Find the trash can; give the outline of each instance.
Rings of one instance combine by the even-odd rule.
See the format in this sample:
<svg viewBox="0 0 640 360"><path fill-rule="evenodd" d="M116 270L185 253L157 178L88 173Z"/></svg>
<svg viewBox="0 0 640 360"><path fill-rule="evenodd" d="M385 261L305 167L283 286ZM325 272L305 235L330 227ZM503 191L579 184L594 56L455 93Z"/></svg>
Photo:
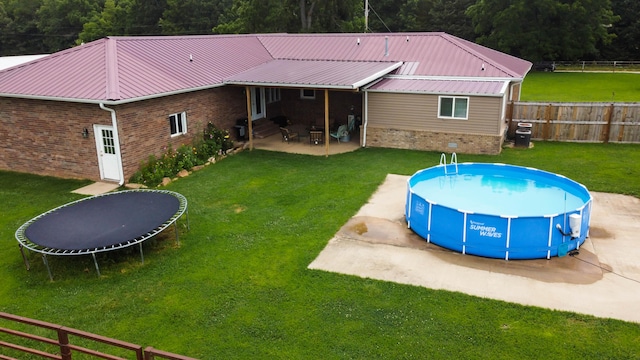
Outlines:
<svg viewBox="0 0 640 360"><path fill-rule="evenodd" d="M246 133L246 129L244 125L235 125L234 127L236 130L236 139L239 140L244 140L245 138Z"/></svg>
<svg viewBox="0 0 640 360"><path fill-rule="evenodd" d="M236 130L236 139L239 140L245 140L247 135L248 119L249 118L241 118L236 120L236 124L234 127Z"/></svg>
<svg viewBox="0 0 640 360"><path fill-rule="evenodd" d="M530 145L531 134L531 130L525 129L517 129L515 133L516 133L515 140L515 146L518 147L527 147L527 149Z"/></svg>

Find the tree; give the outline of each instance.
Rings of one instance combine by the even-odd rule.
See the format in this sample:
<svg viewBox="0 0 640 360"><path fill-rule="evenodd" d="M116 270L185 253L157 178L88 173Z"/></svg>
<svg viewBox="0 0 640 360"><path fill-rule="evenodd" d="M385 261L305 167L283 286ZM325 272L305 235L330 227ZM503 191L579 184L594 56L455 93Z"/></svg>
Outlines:
<svg viewBox="0 0 640 360"><path fill-rule="evenodd" d="M336 32L357 31L363 29L360 0L333 0L315 1L293 0L234 0L232 6L228 8L220 18L220 24L212 30L216 33L262 33L285 32L291 33L306 32Z"/></svg>
<svg viewBox="0 0 640 360"><path fill-rule="evenodd" d="M405 1L393 0L379 0L374 1L369 1L369 5L368 30L372 32L395 32L402 31L407 28L411 28L413 24L408 24L404 23L402 17L397 15L402 13L402 8Z"/></svg>
<svg viewBox="0 0 640 360"><path fill-rule="evenodd" d="M132 0L132 2L127 13L127 16L130 21L128 28L127 35L154 35L163 33L159 22L167 6L167 0Z"/></svg>
<svg viewBox="0 0 640 360"><path fill-rule="evenodd" d="M602 45L604 57L613 60L640 60L640 2L636 0L612 0L612 9L614 14L621 19L611 25L611 30L616 36L609 45Z"/></svg>
<svg viewBox="0 0 640 360"><path fill-rule="evenodd" d="M227 7L231 6L231 0L167 0L167 6L163 13L159 23L163 34L208 34L212 33L212 28L218 25L220 16Z"/></svg>
<svg viewBox="0 0 640 360"><path fill-rule="evenodd" d="M466 10L472 5L476 3L476 0L434 0L433 5L429 12L430 18L429 30L434 31L442 31L461 38L472 41L476 38L472 22L470 17L466 15Z"/></svg>
<svg viewBox="0 0 640 360"><path fill-rule="evenodd" d="M83 25L98 13L103 7L104 3L93 0L43 0L42 4L36 13L38 21L38 28L45 36L43 40L49 51L58 51L73 46L79 34L83 29Z"/></svg>
<svg viewBox="0 0 640 360"><path fill-rule="evenodd" d="M301 25L302 30L308 29L307 30L311 28L312 23L313 13L317 0L299 0L299 9Z"/></svg>
<svg viewBox="0 0 640 360"><path fill-rule="evenodd" d="M103 9L100 13L95 13L91 20L83 25L83 29L80 33L76 42L78 44L85 42L89 42L107 36L126 35L129 27L128 18L127 14L131 4L128 0L120 0L117 4L115 0L106 0Z"/></svg>
<svg viewBox="0 0 640 360"><path fill-rule="evenodd" d="M551 60L572 60L597 54L596 44L610 42L612 35L607 32L607 24L612 24L615 19L611 11L609 0L480 0L468 8L467 13L471 18L478 36L477 41L482 44L532 61Z"/></svg>
<svg viewBox="0 0 640 360"><path fill-rule="evenodd" d="M2 21L3 25L0 34L1 51L2 55L14 55L37 54L47 53L49 51L43 42L43 35L38 28L38 22L36 16L36 12L42 3L42 0L5 0L1 3L4 9L5 16Z"/></svg>
<svg viewBox="0 0 640 360"><path fill-rule="evenodd" d="M364 12L361 1L357 0L324 0L316 3L315 9L313 13L313 21L308 14L306 19L307 25L299 30L303 32L356 32L364 30Z"/></svg>
<svg viewBox="0 0 640 360"><path fill-rule="evenodd" d="M297 2L277 0L233 0L233 4L221 15L219 24L212 31L216 33L262 33L285 32L298 32L299 26L297 15Z"/></svg>

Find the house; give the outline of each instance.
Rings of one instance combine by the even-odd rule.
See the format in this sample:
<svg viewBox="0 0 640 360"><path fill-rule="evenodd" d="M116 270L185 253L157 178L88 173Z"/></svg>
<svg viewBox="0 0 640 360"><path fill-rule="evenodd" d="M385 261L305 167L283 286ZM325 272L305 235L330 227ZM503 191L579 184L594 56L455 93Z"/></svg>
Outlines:
<svg viewBox="0 0 640 360"><path fill-rule="evenodd" d="M239 119L246 118L250 129L259 119L286 116L291 122L328 128L352 115L360 120L360 141L363 146L495 154L500 152L506 128L505 113L508 101L519 99L521 83L531 67L531 63L444 33L391 33L387 34L284 34L139 37L107 37L0 71L0 169L54 176L125 182L151 154L160 155L168 145L176 148L202 134L202 129L210 122L223 129L233 129Z"/></svg>

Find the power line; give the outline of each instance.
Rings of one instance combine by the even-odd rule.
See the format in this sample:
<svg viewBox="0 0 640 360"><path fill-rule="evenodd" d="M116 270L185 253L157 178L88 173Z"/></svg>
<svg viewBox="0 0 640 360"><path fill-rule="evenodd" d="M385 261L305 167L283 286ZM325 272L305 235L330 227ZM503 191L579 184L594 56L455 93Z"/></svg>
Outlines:
<svg viewBox="0 0 640 360"><path fill-rule="evenodd" d="M369 7L384 26L387 30L390 34L391 32L391 31L384 21L382 19L371 5L369 3Z"/></svg>

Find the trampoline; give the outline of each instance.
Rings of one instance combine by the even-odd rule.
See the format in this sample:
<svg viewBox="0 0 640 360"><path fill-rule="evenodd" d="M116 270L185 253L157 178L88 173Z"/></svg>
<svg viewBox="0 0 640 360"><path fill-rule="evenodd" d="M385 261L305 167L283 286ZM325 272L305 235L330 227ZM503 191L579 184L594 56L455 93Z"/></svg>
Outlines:
<svg viewBox="0 0 640 360"><path fill-rule="evenodd" d="M47 259L47 255L66 256L91 254L99 277L100 272L95 253L117 250L138 244L143 264L144 260L142 243L158 234L171 225L175 224L176 242L180 243L176 221L186 212L187 230L189 227L187 201L182 194L166 190L128 190L89 197L66 204L46 212L26 222L15 233L26 268L30 268L24 249L40 253L52 281L53 277Z"/></svg>

